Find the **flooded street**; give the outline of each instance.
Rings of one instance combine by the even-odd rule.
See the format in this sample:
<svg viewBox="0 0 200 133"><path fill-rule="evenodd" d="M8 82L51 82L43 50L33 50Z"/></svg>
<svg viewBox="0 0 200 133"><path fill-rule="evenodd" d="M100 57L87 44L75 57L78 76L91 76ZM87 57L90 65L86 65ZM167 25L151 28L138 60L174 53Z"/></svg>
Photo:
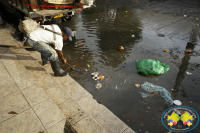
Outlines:
<svg viewBox="0 0 200 133"><path fill-rule="evenodd" d="M85 39L85 43L77 44L74 37L72 42L68 41L64 44L63 53L68 62L77 71L71 70L69 66L64 65L60 62L62 69L68 71L70 75L74 79L89 92L90 92L97 101L105 106L136 132L141 133L166 133L169 131L163 125L161 121L161 117L164 111L169 108L164 99L159 95L143 98L140 92L146 93L141 87L136 87L135 84L142 85L145 81L165 88L170 93L173 100L180 100L184 106L190 107L200 114L200 54L199 27L193 24L194 22L187 21L189 17L183 20L185 18L171 14L153 14L152 12L139 9L135 6L122 6L123 2L119 4L113 4L111 0L107 0L108 2L98 0L95 7L89 9L85 9L80 13L78 13L69 21L59 24L60 27L69 27L77 33L77 39ZM144 59L155 59L170 66L169 71L161 75L153 76L146 76L137 74L136 61ZM105 80L94 80L91 76L92 72L97 72L101 75L105 76ZM195 128L189 133L200 133L200 124ZM102 83L102 87L98 89L94 86L98 83ZM190 53L185 53L186 48L193 51ZM124 50L118 50L118 46L123 46ZM165 48L170 52L162 52ZM180 10L177 14L181 15ZM166 13L169 10L165 9ZM168 12L173 13L172 10Z"/></svg>
<svg viewBox="0 0 200 133"><path fill-rule="evenodd" d="M103 104L135 131L144 133L146 131L151 133L155 132L163 133L169 131L161 124L161 118L162 114L168 107L162 97L158 95L151 97L143 98L139 92L145 92L141 87L137 88L134 84L142 84L146 81L156 85L164 87L172 96L172 100L180 100L184 106L188 106L200 112L200 46L198 43L198 38L195 33L191 33L192 43L187 41L167 36L158 32L151 31L144 27L140 14L140 10L120 6L109 3L97 2L97 7L85 10L81 13L75 15L75 16L70 22L62 23L61 27L67 26L76 31L77 35L77 39L85 39L85 46L75 46L75 39L71 42L67 42L63 49L64 55L67 59L69 64L75 67L76 71L72 71L67 65L62 65L62 68L68 71L73 78L81 84L84 88L88 90L99 103ZM143 59L155 59L170 66L170 68L168 72L162 75L156 76L144 76L137 74L136 60L142 60ZM102 81L96 81L91 78L91 73L99 71L99 75L104 75L106 78ZM103 86L99 89L95 89L95 85L100 82ZM200 124L191 132L200 132ZM194 52L185 55L185 49L190 49ZM117 50L118 46L123 46L125 50L121 51ZM168 49L170 52L163 52L163 49ZM187 75L186 71L193 74L191 75ZM131 37L133 35L136 37Z"/></svg>

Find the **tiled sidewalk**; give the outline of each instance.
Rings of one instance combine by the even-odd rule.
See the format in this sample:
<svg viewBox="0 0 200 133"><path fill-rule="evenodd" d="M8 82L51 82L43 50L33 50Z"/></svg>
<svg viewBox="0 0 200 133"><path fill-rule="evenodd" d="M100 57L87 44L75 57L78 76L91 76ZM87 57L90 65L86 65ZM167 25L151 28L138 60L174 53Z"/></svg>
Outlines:
<svg viewBox="0 0 200 133"><path fill-rule="evenodd" d="M102 133L106 132L113 133L135 133L129 127L104 106L100 104L81 86L73 79L69 75L64 77L54 77L50 65L43 67L40 64L41 61L39 53L35 51L30 53L24 49L16 49L4 47L0 47L0 101L1 105L0 110L0 133L40 133L63 133L66 126L67 127L71 127L71 130L75 132L86 133ZM0 45L18 45L22 42L18 42L10 35L13 33L13 29L8 25L0 26ZM67 128L65 131L67 133Z"/></svg>

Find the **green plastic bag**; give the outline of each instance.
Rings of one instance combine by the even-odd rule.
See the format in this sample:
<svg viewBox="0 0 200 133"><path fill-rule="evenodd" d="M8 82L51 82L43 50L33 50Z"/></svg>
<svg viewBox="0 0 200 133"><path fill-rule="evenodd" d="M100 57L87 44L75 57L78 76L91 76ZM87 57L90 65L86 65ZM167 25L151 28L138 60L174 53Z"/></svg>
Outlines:
<svg viewBox="0 0 200 133"><path fill-rule="evenodd" d="M136 63L138 74L148 75L146 74L153 75L157 75L162 74L168 71L170 67L164 63L160 63L160 61L151 59L147 59L143 60L136 60Z"/></svg>

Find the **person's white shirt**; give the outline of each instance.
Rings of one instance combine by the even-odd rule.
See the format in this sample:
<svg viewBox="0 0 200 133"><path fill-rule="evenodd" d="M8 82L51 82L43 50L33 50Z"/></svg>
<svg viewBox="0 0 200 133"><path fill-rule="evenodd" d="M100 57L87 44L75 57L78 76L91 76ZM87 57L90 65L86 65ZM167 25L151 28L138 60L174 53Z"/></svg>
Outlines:
<svg viewBox="0 0 200 133"><path fill-rule="evenodd" d="M35 41L41 41L47 43L55 44L55 49L61 51L62 51L63 45L63 38L62 36L46 30L42 28L37 28L36 30L32 32L28 35L30 39L34 40ZM52 30L52 26L53 26L54 30L55 31L59 33L62 33L60 28L56 25L43 25L44 27L49 29Z"/></svg>

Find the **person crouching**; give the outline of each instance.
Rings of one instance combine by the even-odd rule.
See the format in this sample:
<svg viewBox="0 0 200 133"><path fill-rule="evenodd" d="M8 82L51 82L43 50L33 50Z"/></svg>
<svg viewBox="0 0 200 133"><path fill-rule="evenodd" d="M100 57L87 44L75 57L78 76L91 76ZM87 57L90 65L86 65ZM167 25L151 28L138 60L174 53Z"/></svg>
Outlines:
<svg viewBox="0 0 200 133"><path fill-rule="evenodd" d="M27 35L26 44L31 47L37 51L41 53L41 57L43 62L43 65L50 63L53 71L54 71L54 76L64 76L68 74L68 73L64 71L60 68L58 56L59 57L65 65L67 61L65 58L64 58L62 50L63 46L63 41L67 40L68 38L71 42L72 40L72 31L70 28L66 27L65 27L61 30L58 25L41 25L45 28L49 29L58 33L62 33L60 35L47 30L42 28L38 28L34 31L30 33ZM51 46L52 45L54 46Z"/></svg>

